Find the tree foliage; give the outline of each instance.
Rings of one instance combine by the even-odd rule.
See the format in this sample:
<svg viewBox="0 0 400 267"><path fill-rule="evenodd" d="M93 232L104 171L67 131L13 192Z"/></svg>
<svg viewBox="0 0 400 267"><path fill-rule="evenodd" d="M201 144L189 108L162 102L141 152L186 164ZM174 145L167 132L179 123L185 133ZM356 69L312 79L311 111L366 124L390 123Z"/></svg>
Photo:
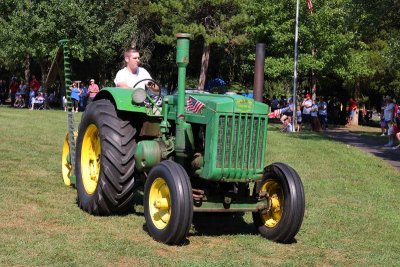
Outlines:
<svg viewBox="0 0 400 267"><path fill-rule="evenodd" d="M163 0L114 0L87 1L81 0L3 0L0 4L0 69L7 69L12 72L22 72L27 66L27 57L45 71L57 48L57 41L62 38L70 38L73 57L89 66L89 72L103 80L111 79L118 68L123 49L129 45L138 46L143 52L144 63L155 76L168 83L175 79L174 60L175 32L189 32L194 36L191 45L191 62L188 71L192 78L199 75L204 47L210 46L210 54L207 78L220 77L231 83L244 83L250 89L253 77L256 42L266 43L266 61L265 65L266 91L271 94L284 91L290 92L292 87L296 0L284 1L262 0L258 1L240 0ZM369 94L400 94L400 2L392 0L373 1L369 0L313 0L314 12L310 15L305 1L300 1L299 42L299 88L311 87L313 79L317 81L318 94L331 94L349 96ZM76 75L89 75L81 68Z"/></svg>

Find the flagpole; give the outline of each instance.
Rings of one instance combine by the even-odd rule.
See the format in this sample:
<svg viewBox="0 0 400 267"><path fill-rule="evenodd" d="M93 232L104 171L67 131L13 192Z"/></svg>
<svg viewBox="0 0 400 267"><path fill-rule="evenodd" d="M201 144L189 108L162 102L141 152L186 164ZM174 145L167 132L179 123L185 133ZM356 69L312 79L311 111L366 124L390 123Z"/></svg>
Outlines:
<svg viewBox="0 0 400 267"><path fill-rule="evenodd" d="M295 39L294 58L294 71L293 90L293 110L292 129L294 132L295 128L296 115L297 103L297 98L296 94L297 90L297 74L298 54L298 30L299 10L299 0L297 0L296 7L296 18L295 35Z"/></svg>

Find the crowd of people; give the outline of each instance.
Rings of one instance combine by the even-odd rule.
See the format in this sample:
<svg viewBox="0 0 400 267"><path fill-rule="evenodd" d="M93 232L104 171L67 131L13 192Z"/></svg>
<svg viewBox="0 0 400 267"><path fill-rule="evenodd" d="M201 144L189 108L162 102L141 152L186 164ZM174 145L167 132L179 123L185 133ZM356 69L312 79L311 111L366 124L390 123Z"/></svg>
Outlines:
<svg viewBox="0 0 400 267"><path fill-rule="evenodd" d="M8 83L6 79L0 79L0 105L7 105L17 108L42 109L48 107L52 104L60 108L60 103L62 103L64 110L67 110L67 98L65 95L61 97L53 90L48 96L40 80L38 80L34 74L28 81L25 81L16 77L12 77ZM94 79L91 79L88 88L83 82L77 81L73 82L71 88L71 100L73 103L73 111L76 112L85 110L86 106L93 100L95 96L100 90Z"/></svg>
<svg viewBox="0 0 400 267"><path fill-rule="evenodd" d="M86 106L93 101L94 98L99 91L100 90L98 85L96 84L94 79L91 79L90 82L89 86L87 87L85 83L80 81L74 81L71 87L70 88L71 94L72 108L72 112L77 112L85 110ZM67 111L67 97L63 96L63 101L62 99L64 111Z"/></svg>
<svg viewBox="0 0 400 267"><path fill-rule="evenodd" d="M12 77L9 85L6 80L0 78L0 105L5 105L7 101L10 103L10 106L18 108L29 108L31 109L36 108L40 108L43 106L45 98L42 83L37 79L34 74L29 81L25 81L16 77Z"/></svg>
<svg viewBox="0 0 400 267"><path fill-rule="evenodd" d="M399 133L400 125L400 114L399 107L395 99L392 99L389 95L383 98L381 111L380 118L381 136L388 136L388 143L383 146L390 147L394 149L400 148L400 132ZM395 146L396 140L399 142L399 144Z"/></svg>
<svg viewBox="0 0 400 267"><path fill-rule="evenodd" d="M316 101L312 99L310 94L308 92L302 100L301 102L300 100L296 106L296 112L293 112L295 106L291 97L287 100L283 95L279 101L275 95L271 101L265 101L271 106L271 113L267 116L270 118L279 118L282 124L282 131L287 132L294 132L292 131L300 132L304 127L309 129L313 131L319 132L328 128L328 104L326 98L320 98ZM293 129L293 115L295 115L296 123L296 127Z"/></svg>
<svg viewBox="0 0 400 267"><path fill-rule="evenodd" d="M351 126L355 116L358 116L358 124L368 124L372 117L372 111L366 109L365 102L361 106L351 97L345 106L333 98L329 99L322 97L313 100L310 94L306 94L304 98L297 104L295 113L296 127L293 129L293 112L294 106L292 98L287 99L283 96L279 99L274 95L271 100L264 101L271 107L271 111L268 116L270 118L278 118L282 124L281 129L284 132L299 132L304 128L312 131L319 132L328 128L328 118L332 119L331 123L338 124L339 113L346 113L345 122L346 127ZM380 117L381 136L388 136L388 143L383 146L395 148L396 149L400 148L400 111L399 106L394 98L387 96L382 99ZM396 146L396 140L398 143Z"/></svg>

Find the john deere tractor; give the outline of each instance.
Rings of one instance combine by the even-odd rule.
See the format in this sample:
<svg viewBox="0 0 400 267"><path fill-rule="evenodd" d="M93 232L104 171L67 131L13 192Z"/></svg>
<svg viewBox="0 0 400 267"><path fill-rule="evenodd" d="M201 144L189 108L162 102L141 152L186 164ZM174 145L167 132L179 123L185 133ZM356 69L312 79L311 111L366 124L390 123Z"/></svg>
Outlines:
<svg viewBox="0 0 400 267"><path fill-rule="evenodd" d="M137 184L144 184L143 198L144 212L148 232L154 239L167 244L180 244L186 237L191 226L194 212L252 212L254 223L260 234L265 238L283 243L292 242L302 223L305 206L303 185L297 171L283 163L276 163L266 166L267 122L268 105L234 94L221 95L185 90L186 68L189 62L189 44L190 34L177 34L178 93L170 95L153 94L150 88L103 88L83 113L77 134L70 128L64 143L62 163L64 184L76 186L80 209L94 215L106 215L123 213L131 210ZM67 58L67 47L64 42L64 58ZM69 124L74 123L69 115Z"/></svg>

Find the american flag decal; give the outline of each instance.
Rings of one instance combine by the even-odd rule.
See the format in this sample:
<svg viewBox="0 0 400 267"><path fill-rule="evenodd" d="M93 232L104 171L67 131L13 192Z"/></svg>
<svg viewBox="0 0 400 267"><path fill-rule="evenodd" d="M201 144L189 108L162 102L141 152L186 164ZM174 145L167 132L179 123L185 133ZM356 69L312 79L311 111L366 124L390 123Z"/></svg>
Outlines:
<svg viewBox="0 0 400 267"><path fill-rule="evenodd" d="M197 100L191 96L189 96L187 100L187 109L188 111L192 111L193 113L197 113L199 112L204 108L205 104L198 100Z"/></svg>

